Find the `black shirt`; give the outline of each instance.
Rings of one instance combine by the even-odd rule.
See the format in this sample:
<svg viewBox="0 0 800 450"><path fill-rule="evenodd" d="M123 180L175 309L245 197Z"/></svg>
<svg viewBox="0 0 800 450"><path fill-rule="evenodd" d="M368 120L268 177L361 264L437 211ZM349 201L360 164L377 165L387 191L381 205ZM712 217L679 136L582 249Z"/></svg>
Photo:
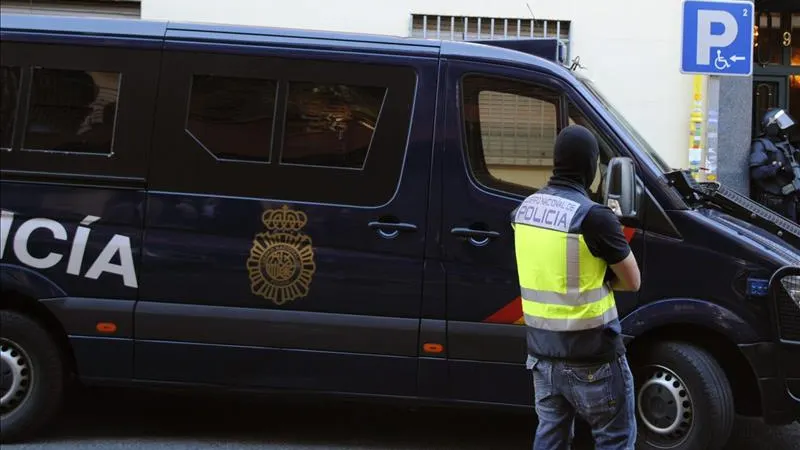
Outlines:
<svg viewBox="0 0 800 450"><path fill-rule="evenodd" d="M581 225L582 233L588 248L593 255L606 261L608 265L617 264L626 258L629 254L631 250L623 232L621 225L617 217L611 209L602 205L597 205L590 209Z"/></svg>

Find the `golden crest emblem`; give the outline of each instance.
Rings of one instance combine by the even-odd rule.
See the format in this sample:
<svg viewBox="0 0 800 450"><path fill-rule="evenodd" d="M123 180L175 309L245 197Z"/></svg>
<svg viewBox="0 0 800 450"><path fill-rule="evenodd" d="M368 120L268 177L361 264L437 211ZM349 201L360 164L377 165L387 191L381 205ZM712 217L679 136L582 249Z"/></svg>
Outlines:
<svg viewBox="0 0 800 450"><path fill-rule="evenodd" d="M312 278L316 268L311 238L300 231L307 223L307 216L304 212L290 209L286 204L279 209L265 211L262 215L262 221L267 231L255 235L247 263L252 293L280 305L308 295Z"/></svg>

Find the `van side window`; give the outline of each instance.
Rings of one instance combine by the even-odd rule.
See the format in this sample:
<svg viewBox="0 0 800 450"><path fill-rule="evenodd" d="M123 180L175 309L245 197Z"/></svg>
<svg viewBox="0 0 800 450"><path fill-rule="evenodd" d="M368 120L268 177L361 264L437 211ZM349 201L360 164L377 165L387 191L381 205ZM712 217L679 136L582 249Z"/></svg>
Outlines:
<svg viewBox="0 0 800 450"><path fill-rule="evenodd" d="M269 162L275 110L275 101L277 90L277 82L273 80L202 75L193 75L186 129L202 147L217 159L224 160L259 162Z"/></svg>
<svg viewBox="0 0 800 450"><path fill-rule="evenodd" d="M16 120L20 83L20 67L1 66L0 69L0 148L9 150L12 146L12 136Z"/></svg>
<svg viewBox="0 0 800 450"><path fill-rule="evenodd" d="M363 169L377 124L386 91L386 87L371 87L334 84L303 83L290 81L286 115L285 133L280 163L341 168Z"/></svg>
<svg viewBox="0 0 800 450"><path fill-rule="evenodd" d="M115 122L121 75L119 73L41 68L34 68L32 74L32 83L27 125L22 148L28 150L39 150L112 155Z"/></svg>
<svg viewBox="0 0 800 450"><path fill-rule="evenodd" d="M490 188L526 195L544 186L552 173L552 161L553 147L558 128L559 94L547 88L530 83L482 76L466 76L463 81L463 104L466 145L472 172L478 182Z"/></svg>
<svg viewBox="0 0 800 450"><path fill-rule="evenodd" d="M373 207L385 204L395 196L403 173L414 111L418 75L412 66L346 61L347 55L314 53L305 58L244 54L169 50L164 53L154 130L153 154L160 155L150 160L148 186L157 191L258 198L279 198L283 200Z"/></svg>
<svg viewBox="0 0 800 450"><path fill-rule="evenodd" d="M571 101L568 102L568 124L571 125L577 124L585 127L591 131L597 139L600 152L597 170L595 178L589 189L589 193L599 199L602 194L602 181L606 173L606 169L611 158L620 154L617 148L610 142L608 137L599 131L595 126L579 108Z"/></svg>

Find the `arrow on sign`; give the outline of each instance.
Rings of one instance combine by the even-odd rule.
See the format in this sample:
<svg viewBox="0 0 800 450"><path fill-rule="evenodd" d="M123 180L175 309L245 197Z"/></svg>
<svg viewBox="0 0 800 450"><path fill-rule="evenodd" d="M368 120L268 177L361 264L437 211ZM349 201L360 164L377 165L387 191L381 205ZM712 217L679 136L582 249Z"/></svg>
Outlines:
<svg viewBox="0 0 800 450"><path fill-rule="evenodd" d="M730 60L734 62L745 60L746 58L742 56L735 55L730 58Z"/></svg>

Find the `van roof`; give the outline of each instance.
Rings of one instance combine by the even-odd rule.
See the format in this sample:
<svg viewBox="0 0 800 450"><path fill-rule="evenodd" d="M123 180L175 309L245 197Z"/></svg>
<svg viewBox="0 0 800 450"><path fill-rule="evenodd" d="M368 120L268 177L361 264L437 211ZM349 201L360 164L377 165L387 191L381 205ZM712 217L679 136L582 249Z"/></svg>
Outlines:
<svg viewBox="0 0 800 450"><path fill-rule="evenodd" d="M325 47L333 49L354 48L368 52L387 52L423 55L436 55L487 60L513 64L532 65L562 73L568 69L556 62L556 49L550 54L545 43L551 42L557 50L557 39L530 39L532 45L527 46L501 44L501 40L472 42L438 40L338 31L313 30L272 27L142 19L8 13L3 12L0 29L4 40L13 36L22 38L36 36L35 40L40 42L50 36L67 34L77 36L100 35L125 39L144 40L212 41L245 44L263 43Z"/></svg>

